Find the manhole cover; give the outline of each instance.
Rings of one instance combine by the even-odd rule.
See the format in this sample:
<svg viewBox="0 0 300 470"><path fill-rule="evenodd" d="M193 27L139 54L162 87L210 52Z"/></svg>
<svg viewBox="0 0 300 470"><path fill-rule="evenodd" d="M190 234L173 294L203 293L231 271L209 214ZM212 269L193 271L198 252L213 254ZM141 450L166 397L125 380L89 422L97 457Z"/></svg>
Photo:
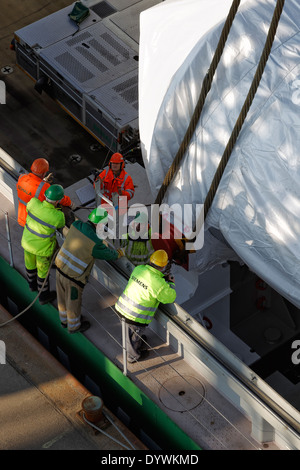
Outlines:
<svg viewBox="0 0 300 470"><path fill-rule="evenodd" d="M180 412L188 411L198 406L203 401L205 393L205 389L202 383L197 379L191 376L176 376L166 381L162 386L159 393L160 401L169 409Z"/></svg>
<svg viewBox="0 0 300 470"><path fill-rule="evenodd" d="M15 70L10 66L5 66L1 68L2 75L3 74L9 74L13 72Z"/></svg>
<svg viewBox="0 0 300 470"><path fill-rule="evenodd" d="M69 156L68 160L70 164L75 164L80 162L82 158L81 156L77 154L72 154L74 155Z"/></svg>
<svg viewBox="0 0 300 470"><path fill-rule="evenodd" d="M94 152L101 151L99 150L103 149L103 145L102 147L101 145L97 143L94 143L90 145L90 150Z"/></svg>

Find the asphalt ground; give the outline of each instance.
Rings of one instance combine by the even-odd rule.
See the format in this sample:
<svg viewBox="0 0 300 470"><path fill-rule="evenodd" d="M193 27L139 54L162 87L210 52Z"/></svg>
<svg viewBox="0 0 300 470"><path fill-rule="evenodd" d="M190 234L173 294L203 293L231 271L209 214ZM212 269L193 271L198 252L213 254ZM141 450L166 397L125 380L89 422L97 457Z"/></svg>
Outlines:
<svg viewBox="0 0 300 470"><path fill-rule="evenodd" d="M95 423L106 435L85 422L83 414L83 400L93 395L71 374L29 333L19 324L17 320L13 320L0 328L0 447L0 451L5 450L50 450L119 451L132 450L129 441L135 449L146 449L132 433L104 406L103 410L114 421L115 427L107 420L100 423ZM13 318L4 308L0 306L0 324L5 323ZM128 440L123 438L124 434Z"/></svg>
<svg viewBox="0 0 300 470"><path fill-rule="evenodd" d="M6 103L0 105L0 147L28 171L34 158L44 157L49 160L55 183L62 184L65 188L90 175L93 168L101 168L111 153L95 141L93 137L77 123L43 92L42 96L34 90L34 83L16 64L15 53L9 47L15 31L39 19L71 4L71 0L9 0L1 3L0 30L0 80L4 82ZM105 443L96 436L94 431L78 418L82 400L89 392L80 384L17 323L13 322L11 327L5 327L0 332L0 340L6 344L6 364L0 364L0 450L84 450L123 449L110 440ZM6 314L2 314L2 321Z"/></svg>
<svg viewBox="0 0 300 470"><path fill-rule="evenodd" d="M40 94L34 89L34 83L16 64L15 52L10 49L10 44L15 31L39 19L71 4L70 0L54 0L50 2L45 0L13 0L1 3L0 32L0 80L4 81L6 90L6 104L0 106L0 147L17 161L21 165L28 171L33 160L40 157L47 158L50 163L50 171L54 173L55 182L67 187L79 180L90 175L93 168L101 168L111 154L108 150L99 143L55 102L44 93Z"/></svg>

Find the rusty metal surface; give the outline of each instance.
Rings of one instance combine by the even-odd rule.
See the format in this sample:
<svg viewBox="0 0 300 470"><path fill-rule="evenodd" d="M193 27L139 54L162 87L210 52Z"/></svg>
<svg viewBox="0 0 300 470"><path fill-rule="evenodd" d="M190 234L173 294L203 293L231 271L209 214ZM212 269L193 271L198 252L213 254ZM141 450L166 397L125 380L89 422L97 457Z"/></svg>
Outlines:
<svg viewBox="0 0 300 470"><path fill-rule="evenodd" d="M82 416L82 401L92 394L81 384L15 320L0 329L0 337L6 347L6 363L0 363L0 414L1 418L0 435L0 450L112 450L123 451L124 447L117 442L120 442L128 448L128 444L113 425L106 421L105 432L113 437L115 441L96 430L86 423ZM113 418L114 422L136 449L145 449L144 445L103 405L103 410ZM4 308L0 306L0 324L12 318Z"/></svg>

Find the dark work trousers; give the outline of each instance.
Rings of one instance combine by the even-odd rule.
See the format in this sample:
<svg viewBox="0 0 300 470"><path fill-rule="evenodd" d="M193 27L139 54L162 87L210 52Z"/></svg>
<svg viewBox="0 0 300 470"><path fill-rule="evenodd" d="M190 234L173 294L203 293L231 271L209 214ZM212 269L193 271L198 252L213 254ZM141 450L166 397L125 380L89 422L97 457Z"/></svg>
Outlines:
<svg viewBox="0 0 300 470"><path fill-rule="evenodd" d="M126 347L127 351L127 357L129 362L134 362L139 359L142 353L146 346L145 343L141 337L143 336L146 329L145 325L138 326L131 324L125 322Z"/></svg>

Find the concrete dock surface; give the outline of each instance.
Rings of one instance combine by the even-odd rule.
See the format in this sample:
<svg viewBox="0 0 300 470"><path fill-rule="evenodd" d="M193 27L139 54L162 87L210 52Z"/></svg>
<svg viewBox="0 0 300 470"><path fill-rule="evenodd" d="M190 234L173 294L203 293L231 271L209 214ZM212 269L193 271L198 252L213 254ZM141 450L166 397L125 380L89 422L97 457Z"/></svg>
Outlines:
<svg viewBox="0 0 300 470"><path fill-rule="evenodd" d="M0 378L0 450L89 450L116 451L133 450L130 444L136 449L143 450L147 448L104 406L103 411L113 420L115 427L108 420L101 428L106 435L85 422L83 415L82 401L92 394L74 378L71 374L20 325L16 319L0 328L1 349ZM2 306L0 312L0 324L8 321L13 318Z"/></svg>

